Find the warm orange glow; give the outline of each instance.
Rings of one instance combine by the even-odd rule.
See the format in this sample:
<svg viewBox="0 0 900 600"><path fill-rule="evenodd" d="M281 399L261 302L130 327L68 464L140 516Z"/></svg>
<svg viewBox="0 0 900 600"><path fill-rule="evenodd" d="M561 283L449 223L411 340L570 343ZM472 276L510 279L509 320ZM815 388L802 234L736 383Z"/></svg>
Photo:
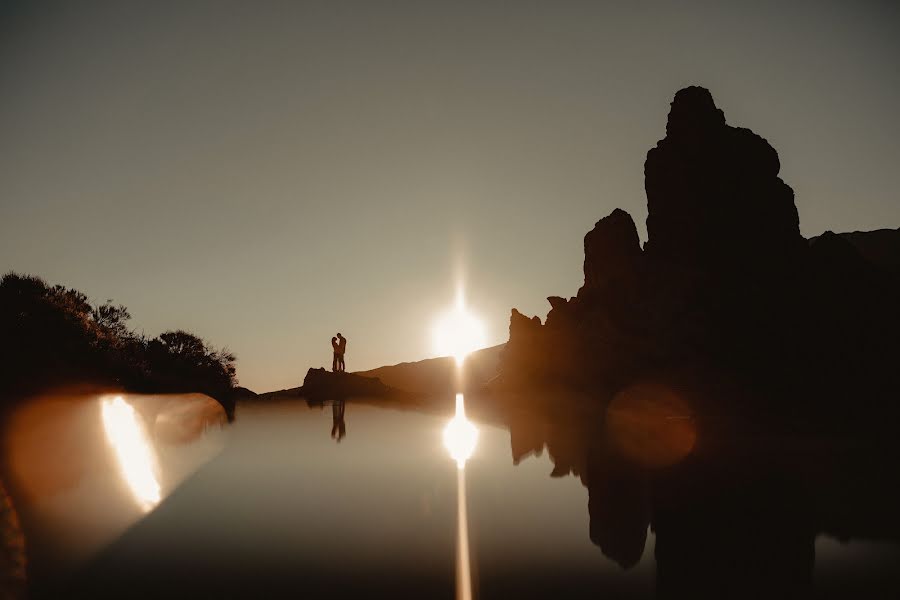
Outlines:
<svg viewBox="0 0 900 600"><path fill-rule="evenodd" d="M640 383L632 386L618 393L608 406L605 425L608 438L626 457L645 467L659 468L678 463L691 453L697 441L697 431L692 413L686 401L672 389L663 385L651 383Z"/></svg>
<svg viewBox="0 0 900 600"><path fill-rule="evenodd" d="M108 439L116 454L124 478L138 502L146 511L160 502L160 487L156 477L156 459L154 450L148 439L139 417L131 406L120 395L110 399L102 399L101 404L102 420Z"/></svg>
<svg viewBox="0 0 900 600"><path fill-rule="evenodd" d="M457 292L456 306L437 320L433 328L433 346L436 354L453 356L458 365L462 364L468 354L487 345L483 323L466 308L463 294L461 290Z"/></svg>

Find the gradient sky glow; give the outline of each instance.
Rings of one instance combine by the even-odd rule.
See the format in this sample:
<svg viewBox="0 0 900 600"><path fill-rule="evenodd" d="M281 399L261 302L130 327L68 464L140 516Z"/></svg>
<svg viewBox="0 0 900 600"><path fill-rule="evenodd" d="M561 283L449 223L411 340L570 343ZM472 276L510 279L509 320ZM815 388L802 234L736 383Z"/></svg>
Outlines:
<svg viewBox="0 0 900 600"><path fill-rule="evenodd" d="M545 316L547 295L573 296L582 281L582 236L616 206L631 213L644 237L643 163L646 152L663 136L669 103L676 90L692 83L708 86L730 124L752 128L779 150L784 180L795 189L803 234L900 226L900 4L892 2L389 2L79 2L0 4L0 269L31 273L129 306L135 327L151 335L182 327L237 353L240 383L260 392L298 385L308 367L330 365L330 337L340 330L349 338L347 369L356 370L431 356L431 321L454 302L457 273L464 277L469 305L487 322L489 343L505 341L510 307Z"/></svg>

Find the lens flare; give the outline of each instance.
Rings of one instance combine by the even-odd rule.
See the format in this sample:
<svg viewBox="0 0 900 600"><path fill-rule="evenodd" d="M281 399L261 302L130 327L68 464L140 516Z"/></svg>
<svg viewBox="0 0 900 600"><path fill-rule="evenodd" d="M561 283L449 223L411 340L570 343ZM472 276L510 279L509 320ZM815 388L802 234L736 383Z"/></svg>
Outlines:
<svg viewBox="0 0 900 600"><path fill-rule="evenodd" d="M463 292L458 290L455 307L440 317L435 324L433 330L433 346L436 354L454 356L457 365L462 365L467 355L476 350L486 346L486 337L483 322L466 309Z"/></svg>
<svg viewBox="0 0 900 600"><path fill-rule="evenodd" d="M156 477L156 460L154 450L147 437L139 417L131 406L120 395L110 399L102 400L101 408L102 420L107 437L117 457L124 478L141 507L147 512L160 501L160 487Z"/></svg>

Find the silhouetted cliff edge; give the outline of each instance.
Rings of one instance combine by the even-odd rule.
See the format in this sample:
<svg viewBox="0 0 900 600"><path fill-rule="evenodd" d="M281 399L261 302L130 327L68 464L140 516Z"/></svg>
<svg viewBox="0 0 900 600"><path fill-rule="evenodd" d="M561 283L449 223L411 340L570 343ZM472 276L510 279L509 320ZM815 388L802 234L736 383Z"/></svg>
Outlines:
<svg viewBox="0 0 900 600"><path fill-rule="evenodd" d="M551 295L546 322L512 311L509 341L501 363L500 386L513 387L551 382L611 393L644 378L658 378L660 373L723 373L765 393L753 395L754 400L717 399L715 409L748 409L771 413L801 414L808 408L837 419L867 418L892 409L884 390L896 390L895 364L900 364L900 286L895 272L871 261L854 240L830 234L808 243L801 235L793 191L779 176L780 164L777 152L765 139L747 129L730 126L707 89L690 86L677 92L671 104L665 136L648 153L644 164L648 239L642 249L632 217L619 208L597 222L584 239L584 285L569 300ZM879 249L892 243L879 239Z"/></svg>

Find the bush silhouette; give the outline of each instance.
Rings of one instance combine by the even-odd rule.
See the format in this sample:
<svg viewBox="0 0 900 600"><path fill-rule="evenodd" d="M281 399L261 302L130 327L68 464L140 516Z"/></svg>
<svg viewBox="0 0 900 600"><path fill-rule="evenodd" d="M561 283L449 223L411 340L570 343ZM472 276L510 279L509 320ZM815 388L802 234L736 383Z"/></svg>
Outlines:
<svg viewBox="0 0 900 600"><path fill-rule="evenodd" d="M236 385L234 355L225 349L218 350L191 333L180 330L166 332L155 338L136 334L127 326L131 316L125 306L110 301L94 306L83 292L60 285L51 286L38 277L9 273L0 278L0 392L5 399L54 385L78 382L108 383L136 391L155 392L203 392L217 399L225 407L229 417L233 416L232 390Z"/></svg>

